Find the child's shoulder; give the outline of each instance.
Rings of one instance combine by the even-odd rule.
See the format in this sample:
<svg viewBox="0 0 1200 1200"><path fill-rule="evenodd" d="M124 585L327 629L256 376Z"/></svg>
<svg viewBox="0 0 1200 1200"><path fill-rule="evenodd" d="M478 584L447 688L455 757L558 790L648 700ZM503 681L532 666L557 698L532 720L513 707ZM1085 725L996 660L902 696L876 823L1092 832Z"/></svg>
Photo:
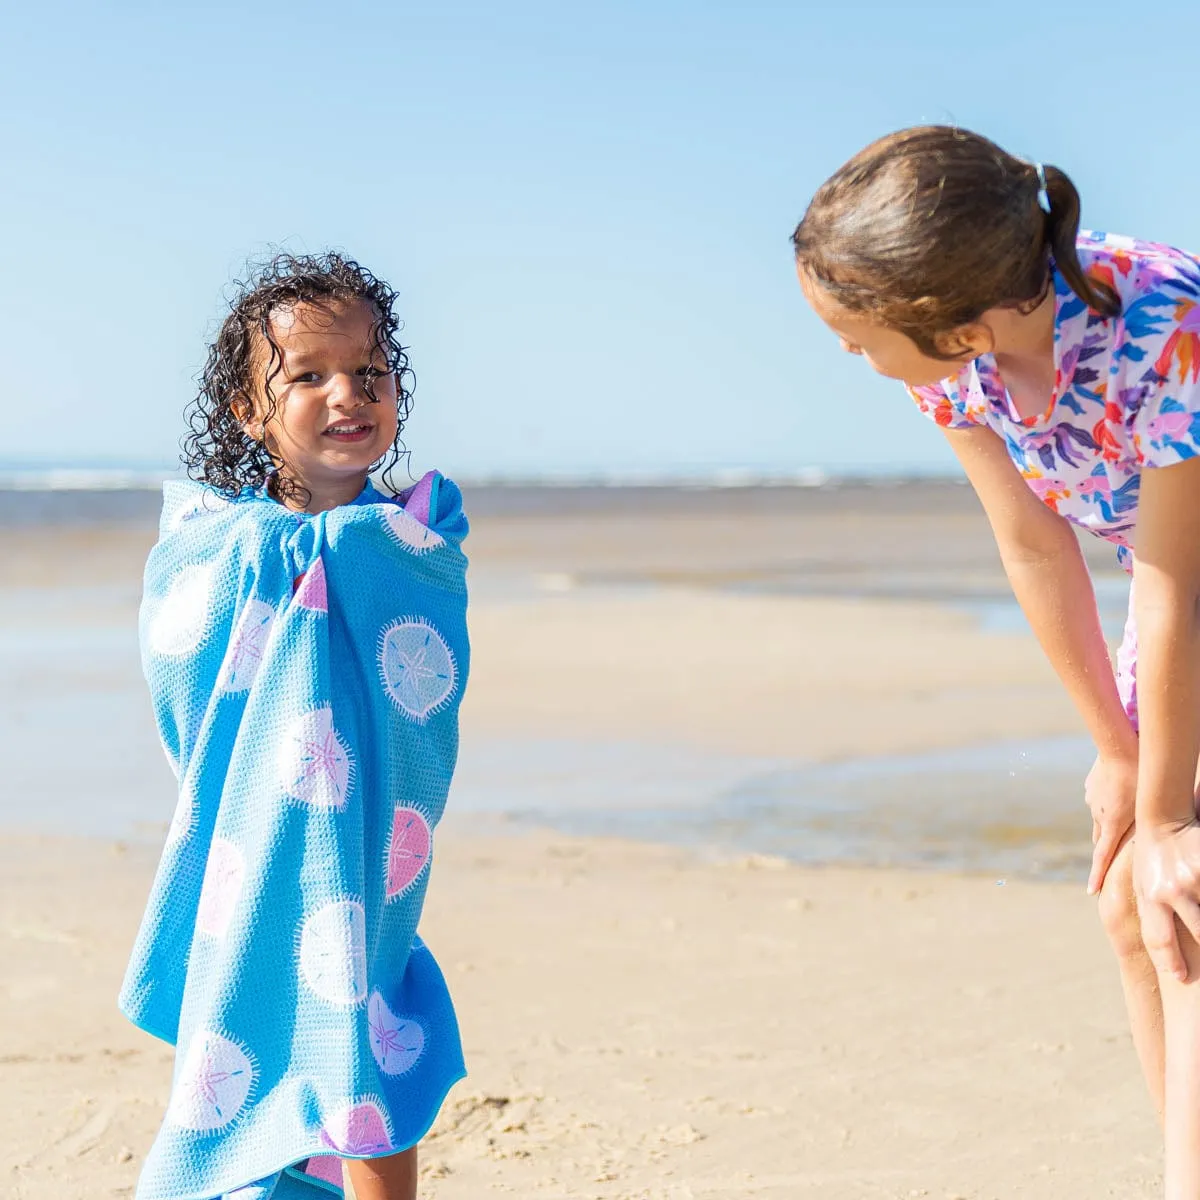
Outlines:
<svg viewBox="0 0 1200 1200"><path fill-rule="evenodd" d="M1089 275L1111 286L1126 304L1163 291L1174 296L1200 296L1200 258L1189 252L1169 245L1102 231L1081 231L1077 243L1081 265Z"/></svg>

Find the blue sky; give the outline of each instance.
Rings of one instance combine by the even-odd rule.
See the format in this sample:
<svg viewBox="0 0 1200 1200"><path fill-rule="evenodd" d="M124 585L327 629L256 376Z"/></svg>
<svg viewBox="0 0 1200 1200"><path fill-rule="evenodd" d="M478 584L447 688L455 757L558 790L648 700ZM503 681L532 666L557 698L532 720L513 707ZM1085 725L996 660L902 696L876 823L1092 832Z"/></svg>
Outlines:
<svg viewBox="0 0 1200 1200"><path fill-rule="evenodd" d="M1200 37L1200 6L1193 1L987 4L910 3L542 3L224 2L179 5L45 1L5 15L1 27L0 325L6 369L0 462L172 463L182 418L227 279L266 247L344 248L398 287L418 383L409 439L415 463L467 476L756 469L944 469L948 459L937 432L912 411L904 393L845 356L805 308L791 274L788 235L814 188L860 145L897 126L953 120L1069 171L1083 193L1086 224L1200 248L1200 168L1193 60Z"/></svg>

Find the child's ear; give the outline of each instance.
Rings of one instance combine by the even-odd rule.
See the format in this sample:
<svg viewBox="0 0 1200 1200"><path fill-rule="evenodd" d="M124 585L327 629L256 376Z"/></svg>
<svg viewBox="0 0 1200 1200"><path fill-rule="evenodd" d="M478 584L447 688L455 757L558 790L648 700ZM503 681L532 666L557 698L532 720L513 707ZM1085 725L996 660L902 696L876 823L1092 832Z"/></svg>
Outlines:
<svg viewBox="0 0 1200 1200"><path fill-rule="evenodd" d="M262 442L264 436L264 429L262 421L257 419L252 401L244 393L240 393L231 400L230 407L235 418L241 426L244 433L253 440Z"/></svg>

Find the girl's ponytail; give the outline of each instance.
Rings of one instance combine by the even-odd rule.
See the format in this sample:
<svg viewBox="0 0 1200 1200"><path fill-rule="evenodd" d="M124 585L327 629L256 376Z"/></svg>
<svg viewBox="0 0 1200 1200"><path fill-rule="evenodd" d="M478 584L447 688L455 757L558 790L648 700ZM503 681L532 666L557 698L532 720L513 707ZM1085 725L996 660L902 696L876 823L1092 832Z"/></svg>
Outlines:
<svg viewBox="0 0 1200 1200"><path fill-rule="evenodd" d="M839 305L907 335L926 356L956 362L960 351L947 336L995 307L1030 308L1046 297L1050 256L1075 294L1097 313L1112 319L1120 313L1120 299L1112 286L1084 274L1076 248L1081 198L1067 175L1055 167L1040 168L1009 153L982 136L955 127L927 126L901 130L869 145L820 187L792 236L800 273Z"/></svg>
<svg viewBox="0 0 1200 1200"><path fill-rule="evenodd" d="M1068 176L1056 167L1048 165L1043 168L1049 207L1045 220L1046 240L1058 269L1075 294L1094 311L1107 318L1119 316L1121 309L1120 300L1113 288L1105 282L1093 279L1085 274L1079 260L1076 245L1080 221L1080 198L1077 190Z"/></svg>

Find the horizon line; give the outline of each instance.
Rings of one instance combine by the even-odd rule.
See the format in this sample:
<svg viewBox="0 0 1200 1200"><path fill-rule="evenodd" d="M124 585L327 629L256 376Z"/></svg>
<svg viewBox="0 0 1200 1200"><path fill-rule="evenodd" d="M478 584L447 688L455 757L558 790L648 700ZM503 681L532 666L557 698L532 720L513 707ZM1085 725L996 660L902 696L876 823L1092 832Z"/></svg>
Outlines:
<svg viewBox="0 0 1200 1200"><path fill-rule="evenodd" d="M787 469L748 467L631 468L618 470L581 470L533 472L468 472L453 478L462 488L596 488L619 487L709 488L784 487L817 488L829 485L862 483L889 484L963 480L952 468L863 464L840 467L806 467ZM160 489L165 480L184 478L181 471L147 467L49 467L0 464L0 491L132 491Z"/></svg>

